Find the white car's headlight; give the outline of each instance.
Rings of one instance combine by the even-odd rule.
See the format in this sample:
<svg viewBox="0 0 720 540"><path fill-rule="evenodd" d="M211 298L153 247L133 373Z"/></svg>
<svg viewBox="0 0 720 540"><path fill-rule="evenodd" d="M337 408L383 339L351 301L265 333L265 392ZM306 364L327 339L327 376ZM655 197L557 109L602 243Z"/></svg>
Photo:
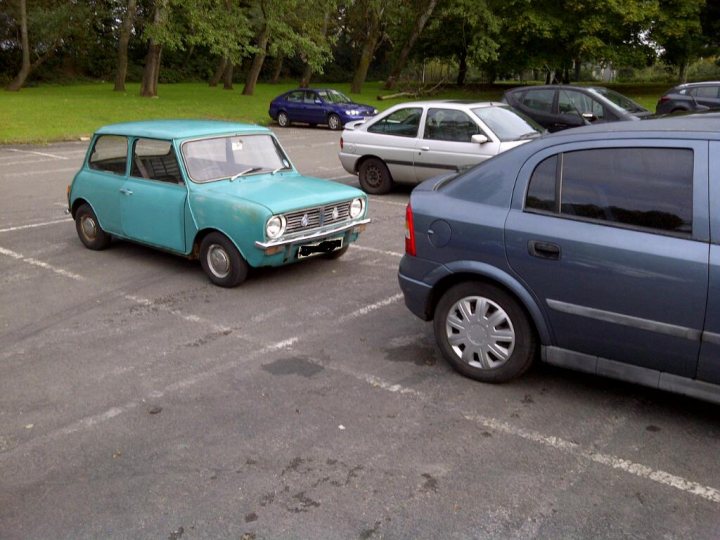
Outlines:
<svg viewBox="0 0 720 540"><path fill-rule="evenodd" d="M267 237L271 239L275 239L279 237L284 233L286 226L286 220L284 216L273 216L267 221L266 228L266 233Z"/></svg>
<svg viewBox="0 0 720 540"><path fill-rule="evenodd" d="M362 215L364 208L364 199L357 198L352 200L349 211L350 219L354 219Z"/></svg>

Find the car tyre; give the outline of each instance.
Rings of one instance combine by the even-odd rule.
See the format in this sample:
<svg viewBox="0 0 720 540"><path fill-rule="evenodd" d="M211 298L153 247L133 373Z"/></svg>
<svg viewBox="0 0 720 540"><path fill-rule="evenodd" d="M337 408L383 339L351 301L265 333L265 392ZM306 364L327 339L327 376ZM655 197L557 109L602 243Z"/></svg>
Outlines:
<svg viewBox="0 0 720 540"><path fill-rule="evenodd" d="M522 375L531 365L536 355L537 342L534 330L523 308L510 294L492 285L474 282L466 282L454 286L444 293L437 306L433 323L437 343L443 355L456 370L466 376L483 382L502 383Z"/></svg>
<svg viewBox="0 0 720 540"><path fill-rule="evenodd" d="M237 286L247 278L249 267L247 263L233 243L222 234L215 232L204 237L200 246L200 260L202 268L212 282L217 285L229 288Z"/></svg>
<svg viewBox="0 0 720 540"><path fill-rule="evenodd" d="M280 127L289 127L290 125L290 121L288 116L286 112L282 111L278 113L278 117L277 120Z"/></svg>
<svg viewBox="0 0 720 540"><path fill-rule="evenodd" d="M386 194L391 190L393 183L389 170L382 160L375 158L370 158L362 162L359 168L359 180L361 188L368 194Z"/></svg>
<svg viewBox="0 0 720 540"><path fill-rule="evenodd" d="M342 123L340 117L336 114L330 114L328 118L328 125L329 129L334 131L338 130L342 128Z"/></svg>
<svg viewBox="0 0 720 540"><path fill-rule="evenodd" d="M106 232L102 229L96 216L90 205L85 203L78 208L75 214L76 231L83 244L88 248L94 250L102 250L108 247L111 241L111 235Z"/></svg>

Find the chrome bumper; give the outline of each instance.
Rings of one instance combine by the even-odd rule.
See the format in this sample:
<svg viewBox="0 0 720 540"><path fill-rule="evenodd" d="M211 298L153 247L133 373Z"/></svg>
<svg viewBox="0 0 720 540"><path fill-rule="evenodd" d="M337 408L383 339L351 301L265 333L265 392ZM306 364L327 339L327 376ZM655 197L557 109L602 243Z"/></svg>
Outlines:
<svg viewBox="0 0 720 540"><path fill-rule="evenodd" d="M362 220L350 222L334 228L325 228L305 234L273 240L265 242L256 241L255 246L261 249L265 249L317 240L326 237L335 235L339 233L345 232L356 227L363 226L371 222L370 217Z"/></svg>

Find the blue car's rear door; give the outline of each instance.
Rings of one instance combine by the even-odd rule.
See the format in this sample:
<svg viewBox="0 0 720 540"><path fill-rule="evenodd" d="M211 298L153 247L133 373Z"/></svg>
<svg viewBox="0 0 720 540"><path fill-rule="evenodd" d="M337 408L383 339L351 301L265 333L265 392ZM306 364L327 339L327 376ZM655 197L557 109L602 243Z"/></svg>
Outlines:
<svg viewBox="0 0 720 540"><path fill-rule="evenodd" d="M624 363L689 377L695 376L705 313L708 284L707 142L609 140L590 143L575 143L543 150L525 164L518 179L515 198L506 223L506 244L509 263L537 298L551 326L556 347L588 354L588 363L596 356Z"/></svg>

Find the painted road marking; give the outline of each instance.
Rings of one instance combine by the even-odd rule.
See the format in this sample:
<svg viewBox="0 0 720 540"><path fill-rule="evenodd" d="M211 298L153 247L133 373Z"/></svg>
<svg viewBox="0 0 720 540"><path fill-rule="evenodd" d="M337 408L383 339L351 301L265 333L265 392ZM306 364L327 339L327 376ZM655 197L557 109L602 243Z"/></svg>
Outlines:
<svg viewBox="0 0 720 540"><path fill-rule="evenodd" d="M67 157L61 156L54 154L33 151L16 149L8 148L7 151L20 153L25 154L30 154L54 158L54 159L67 160Z"/></svg>
<svg viewBox="0 0 720 540"><path fill-rule="evenodd" d="M19 226L11 227L3 229L0 229L0 233L10 232L35 228L53 225L61 223L70 222L74 220L69 217L61 219L46 222L30 224Z"/></svg>

